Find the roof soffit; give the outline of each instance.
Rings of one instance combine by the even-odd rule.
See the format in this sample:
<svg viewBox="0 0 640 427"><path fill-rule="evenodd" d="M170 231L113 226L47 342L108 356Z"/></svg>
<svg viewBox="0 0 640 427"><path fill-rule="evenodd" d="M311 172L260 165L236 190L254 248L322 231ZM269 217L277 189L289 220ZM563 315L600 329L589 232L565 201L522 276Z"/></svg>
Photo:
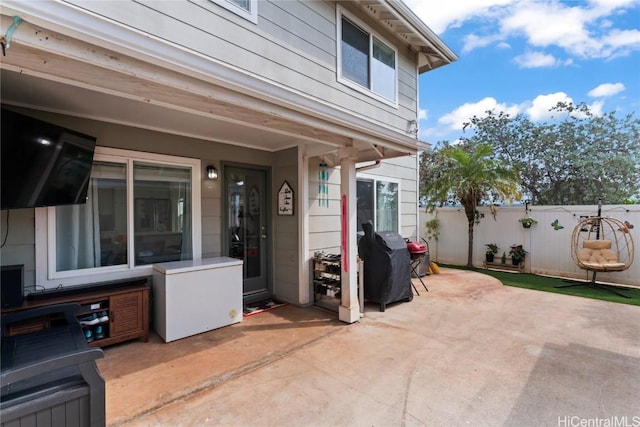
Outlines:
<svg viewBox="0 0 640 427"><path fill-rule="evenodd" d="M440 40L438 36L424 23L400 0L359 0L359 2L370 15L387 26L394 34L419 54L418 71L422 73L453 62L458 59L457 55Z"/></svg>

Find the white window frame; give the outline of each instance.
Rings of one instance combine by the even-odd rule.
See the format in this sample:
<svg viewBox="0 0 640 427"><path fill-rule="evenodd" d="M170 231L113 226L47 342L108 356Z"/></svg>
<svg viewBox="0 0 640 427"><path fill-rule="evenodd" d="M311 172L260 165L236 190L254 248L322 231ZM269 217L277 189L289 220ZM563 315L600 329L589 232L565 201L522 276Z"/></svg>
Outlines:
<svg viewBox="0 0 640 427"><path fill-rule="evenodd" d="M47 288L71 285L84 284L92 282L153 275L153 265L136 265L131 257L126 264L56 272L56 207L35 208L35 216L36 234L35 238L36 250L36 286ZM129 255L134 253L134 240L132 236L134 228L134 217L133 166L134 162L154 163L159 165L185 167L191 169L191 193L192 207L191 211L192 237L192 258L196 260L201 258L202 251L201 232L201 161L197 159L111 148L96 146L93 160L127 164L127 242Z"/></svg>
<svg viewBox="0 0 640 427"><path fill-rule="evenodd" d="M339 4L336 10L336 27L337 33L336 38L337 60L337 81L349 87L389 105L398 108L398 93L399 89L398 78L398 51L395 46L360 20L346 11ZM377 39L394 52L395 59L394 78L394 99L390 99L373 91L372 87L367 87L360 84L343 76L342 69L342 20L343 16L369 35L369 50L368 57L370 70L372 69L373 49L373 37ZM369 77L369 86L373 85L373 78Z"/></svg>
<svg viewBox="0 0 640 427"><path fill-rule="evenodd" d="M209 0L214 3L243 18L257 25L258 17L258 0L249 0L249 10L243 8L238 5L234 2L229 0Z"/></svg>
<svg viewBox="0 0 640 427"><path fill-rule="evenodd" d="M356 181L360 180L365 181L372 181L374 188L373 196L374 222L374 230L377 230L377 196L377 182L393 183L398 185L398 193L397 232L400 233L401 231L402 221L401 222L402 213L401 209L402 203L401 197L402 193L401 184L401 179L393 178L385 176L375 175L363 173L358 173L356 176Z"/></svg>

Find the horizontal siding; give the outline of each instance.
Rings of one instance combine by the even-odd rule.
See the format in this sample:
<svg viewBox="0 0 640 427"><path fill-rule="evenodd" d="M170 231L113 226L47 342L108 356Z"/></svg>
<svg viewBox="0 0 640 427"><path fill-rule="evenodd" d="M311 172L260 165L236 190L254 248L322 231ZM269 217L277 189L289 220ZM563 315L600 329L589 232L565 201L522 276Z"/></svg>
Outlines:
<svg viewBox="0 0 640 427"><path fill-rule="evenodd" d="M328 206L319 202L318 177L319 159L314 158L309 161L309 214L310 250L324 250L328 247L336 247L339 252L341 223L340 210L340 167L328 168L329 174L328 187L329 191ZM388 177L400 180L400 234L406 238L416 239L418 235L418 206L417 202L418 186L416 179L416 156L408 156L383 161L379 167L362 172L367 176L382 179Z"/></svg>
<svg viewBox="0 0 640 427"><path fill-rule="evenodd" d="M0 228L3 238L3 245L0 254L2 265L24 265L23 270L23 282L25 290L31 292L35 290L35 209L14 209L2 211Z"/></svg>
<svg viewBox="0 0 640 427"><path fill-rule="evenodd" d="M341 221L340 215L317 215L313 216L310 216L309 227L309 233L321 233L334 231L340 229Z"/></svg>
<svg viewBox="0 0 640 427"><path fill-rule="evenodd" d="M183 2L161 1L144 3L134 2L75 2L79 6L123 24L181 46L215 60L290 89L311 96L356 115L389 125L404 133L407 120L416 117L417 80L415 66L415 55L408 47L398 44L399 105L397 109L337 82L336 75L336 37L335 28L336 12L334 2L322 1L303 2L299 1L258 1L258 25L252 23L207 0ZM360 12L359 17L389 41L396 42L397 38ZM347 5L350 12L358 12L357 8ZM180 58L174 58L175 63L180 64Z"/></svg>
<svg viewBox="0 0 640 427"><path fill-rule="evenodd" d="M310 240L314 243L309 245L312 251L318 250L322 250L327 251L328 248L336 248L340 248L341 244L341 235L340 231L335 231L331 232L316 233L310 234Z"/></svg>
<svg viewBox="0 0 640 427"><path fill-rule="evenodd" d="M416 232L416 227L412 225L408 225L410 226L401 226L400 233L402 237L410 239L412 241L417 241Z"/></svg>
<svg viewBox="0 0 640 427"><path fill-rule="evenodd" d="M410 216L414 216L416 215L418 211L417 202L416 200L406 200L408 201L403 201L401 204L401 213L404 219ZM415 224L415 220L413 220L411 224ZM405 224L405 221L403 221L403 224Z"/></svg>

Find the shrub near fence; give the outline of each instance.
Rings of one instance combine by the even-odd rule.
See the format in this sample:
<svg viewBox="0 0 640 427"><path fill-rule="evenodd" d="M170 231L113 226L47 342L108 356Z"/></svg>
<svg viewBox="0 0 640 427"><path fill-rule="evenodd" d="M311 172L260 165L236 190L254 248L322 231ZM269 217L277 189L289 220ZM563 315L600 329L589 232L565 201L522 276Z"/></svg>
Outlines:
<svg viewBox="0 0 640 427"><path fill-rule="evenodd" d="M503 252L509 253L510 245L521 243L528 253L525 260L524 271L537 274L588 280L587 272L577 267L573 261L571 254L571 237L574 228L582 217L595 216L598 209L597 205L590 206L530 206L528 215L538 222L526 230L518 220L526 216L524 206L510 207L498 207L494 218L488 207L482 207L478 209L482 217L474 229L474 266L482 268L486 243L497 243L500 248L495 258L499 260ZM439 219L439 237L437 241L429 241L430 254L431 260L454 265L465 265L467 261L468 238L466 217L462 208L438 208L432 213L420 212L420 235L426 238L425 222L435 218ZM640 205L603 205L601 215L617 218L636 226L629 230L637 248L640 244ZM601 273L597 275L599 281L640 286L640 260L636 250L636 258L630 268L622 272Z"/></svg>

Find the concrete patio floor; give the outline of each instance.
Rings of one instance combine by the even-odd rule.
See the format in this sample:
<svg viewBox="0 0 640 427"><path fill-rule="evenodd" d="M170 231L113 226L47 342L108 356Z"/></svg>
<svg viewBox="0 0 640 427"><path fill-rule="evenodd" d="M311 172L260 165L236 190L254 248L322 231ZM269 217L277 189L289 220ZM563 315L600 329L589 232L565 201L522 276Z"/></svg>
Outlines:
<svg viewBox="0 0 640 427"><path fill-rule="evenodd" d="M605 425L640 426L640 307L504 286L494 278L473 272L442 268L441 274L424 278L430 292L426 292L415 278L420 294L411 302L390 305L381 313L377 304L367 304L365 318L350 326L336 320L337 314L320 309L287 306L246 318L241 323L167 344L153 334L149 343L132 342L106 348L98 367L106 382L107 423L111 426L408 426L554 426Z"/></svg>

